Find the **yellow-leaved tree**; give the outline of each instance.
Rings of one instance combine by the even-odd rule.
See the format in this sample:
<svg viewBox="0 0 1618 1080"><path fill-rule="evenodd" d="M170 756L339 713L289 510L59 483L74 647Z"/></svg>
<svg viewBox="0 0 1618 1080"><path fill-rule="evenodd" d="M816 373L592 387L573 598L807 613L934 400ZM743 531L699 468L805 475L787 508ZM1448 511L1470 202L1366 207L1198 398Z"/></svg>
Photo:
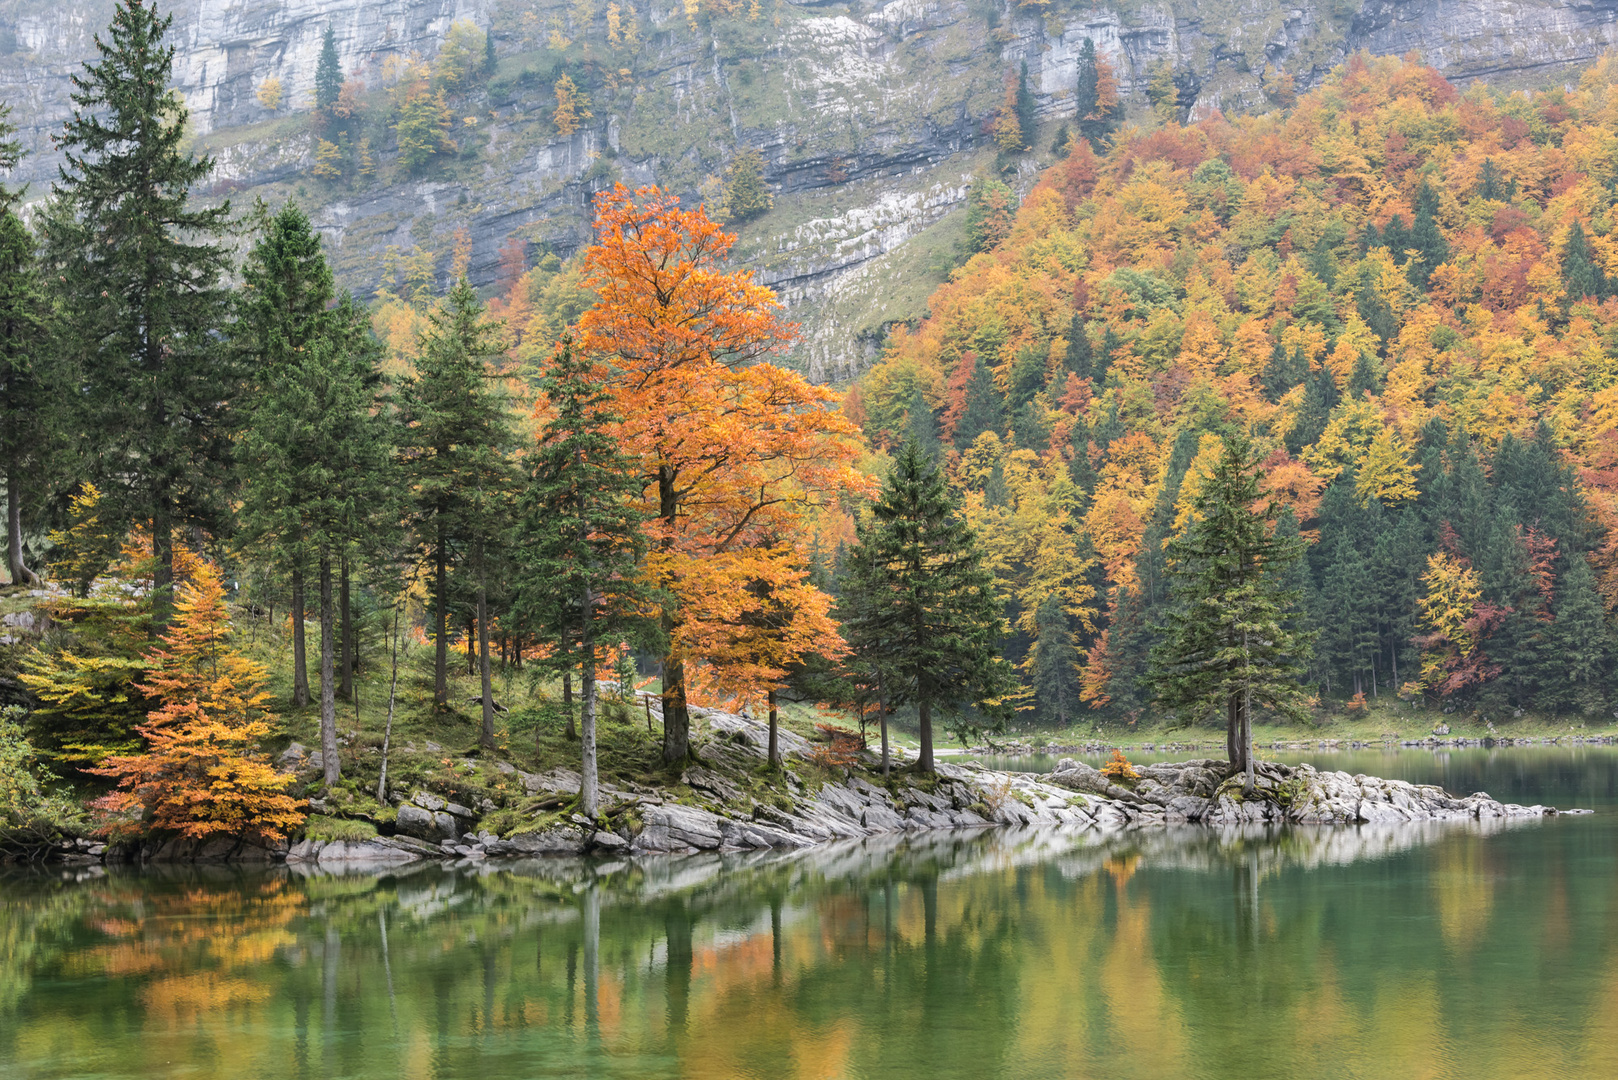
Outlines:
<svg viewBox="0 0 1618 1080"><path fill-rule="evenodd" d="M288 793L291 776L276 770L257 747L270 730L265 668L230 648L231 627L218 570L200 560L191 579L178 586L175 619L148 657L149 671L143 693L160 704L137 730L149 741L145 754L108 757L94 773L117 780L115 789L91 805L102 814L101 830L110 836L128 837L153 832L174 832L193 839L216 837L263 840L281 839L304 821L303 802Z"/></svg>

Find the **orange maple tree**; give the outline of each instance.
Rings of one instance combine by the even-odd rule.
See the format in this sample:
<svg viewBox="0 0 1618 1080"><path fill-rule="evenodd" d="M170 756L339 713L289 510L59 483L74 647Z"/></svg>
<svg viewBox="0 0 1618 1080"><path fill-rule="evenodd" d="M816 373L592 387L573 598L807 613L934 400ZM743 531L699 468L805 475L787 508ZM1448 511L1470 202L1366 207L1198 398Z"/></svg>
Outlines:
<svg viewBox="0 0 1618 1080"><path fill-rule="evenodd" d="M102 815L101 830L109 836L130 837L153 831L175 832L194 839L217 836L278 840L304 821L303 803L286 792L292 777L275 769L256 747L270 731L266 669L230 648L231 627L218 572L212 564L198 560L189 580L177 587L176 617L148 658L150 675L140 691L161 703L137 729L149 744L146 754L109 757L91 772L117 780L117 788L92 804Z"/></svg>
<svg viewBox="0 0 1618 1080"><path fill-rule="evenodd" d="M835 393L767 360L790 344L797 328L783 320L774 291L753 282L750 271L721 269L734 240L700 209L682 210L677 199L652 186L631 191L619 185L597 196L596 243L585 252L586 283L597 300L579 319L577 344L582 353L609 369L615 434L626 455L639 462L650 516L648 574L670 600L663 613L670 649L664 661L664 758L682 760L690 750L685 664L705 635L682 630L689 617L746 585L756 561L737 556L770 535L788 533L804 506L867 483L851 466L857 451L857 428L839 411Z"/></svg>

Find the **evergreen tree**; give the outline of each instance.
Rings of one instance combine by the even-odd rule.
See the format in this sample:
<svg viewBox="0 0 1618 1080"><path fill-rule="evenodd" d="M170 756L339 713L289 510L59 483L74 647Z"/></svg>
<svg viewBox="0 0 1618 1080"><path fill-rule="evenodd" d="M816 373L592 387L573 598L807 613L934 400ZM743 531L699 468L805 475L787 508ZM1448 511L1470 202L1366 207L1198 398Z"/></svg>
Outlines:
<svg viewBox="0 0 1618 1080"><path fill-rule="evenodd" d="M0 478L5 484L7 507L6 530L6 564L12 584L38 584L38 575L26 565L23 548L23 527L26 505L31 515L43 507L50 479L47 473L53 449L59 443L66 395L59 390L69 384L65 372L57 371L47 339L49 306L40 283L34 239L14 210L20 194L0 184ZM0 169L15 169L23 153L14 137L15 127L9 123L10 106L0 106Z"/></svg>
<svg viewBox="0 0 1618 1080"><path fill-rule="evenodd" d="M1079 704L1079 688L1076 676L1079 658L1068 615L1063 609L1061 598L1053 595L1042 602L1035 615L1037 631L1035 646L1029 663L1031 687L1035 705L1034 715L1038 721L1065 727L1077 716Z"/></svg>
<svg viewBox="0 0 1618 1080"><path fill-rule="evenodd" d="M1389 220L1383 231L1380 245L1389 251L1395 264L1401 267L1405 266L1409 257L1408 252L1412 246L1411 237L1401 215L1395 214Z"/></svg>
<svg viewBox="0 0 1618 1080"><path fill-rule="evenodd" d="M1021 131L1024 146L1030 146L1035 132L1036 122L1037 103L1029 87L1029 71L1027 61L1023 60L1020 66L1015 99L1015 111Z"/></svg>
<svg viewBox="0 0 1618 1080"><path fill-rule="evenodd" d="M1575 220L1562 251L1561 263L1567 305L1587 297L1600 301L1607 293L1604 273L1591 260L1588 242L1581 222Z"/></svg>
<svg viewBox="0 0 1618 1080"><path fill-rule="evenodd" d="M1083 40L1077 60L1077 76L1074 95L1076 121L1081 134L1095 143L1100 136L1095 130L1097 122L1092 118L1098 106L1098 71L1093 40L1087 37Z"/></svg>
<svg viewBox="0 0 1618 1080"><path fill-rule="evenodd" d="M1013 440L1016 447L1041 452L1047 448L1054 431L1047 417L1047 411L1038 399L1031 399L1017 409L1012 426Z"/></svg>
<svg viewBox="0 0 1618 1080"><path fill-rule="evenodd" d="M1549 663L1544 682L1548 689L1549 703L1553 709L1571 708L1587 714L1599 712L1606 704L1612 665L1612 644L1594 574L1586 558L1575 554L1557 583L1554 621L1548 633L1547 652Z"/></svg>
<svg viewBox="0 0 1618 1080"><path fill-rule="evenodd" d="M942 446L937 419L919 387L913 390L906 410L905 429L906 438L915 441L922 451L930 460L937 461L942 458Z"/></svg>
<svg viewBox="0 0 1618 1080"><path fill-rule="evenodd" d="M1480 199L1492 201L1502 201L1506 198L1505 186L1502 181L1500 172L1492 157L1485 159L1480 170L1479 179L1478 195Z"/></svg>
<svg viewBox="0 0 1618 1080"><path fill-rule="evenodd" d="M503 394L494 380L493 359L504 352L497 326L484 319L484 308L464 275L431 315L414 378L406 383L401 394L402 419L409 428L402 438L413 491L413 519L418 543L431 567L434 590L435 700L440 707L448 704L447 668L449 579L451 565L468 569L475 579L483 693L482 742L493 746L493 704L488 661L486 596L490 549L505 532L506 500L512 487L507 455L514 442Z"/></svg>
<svg viewBox="0 0 1618 1080"><path fill-rule="evenodd" d="M557 646L557 659L569 669L580 668L582 696L580 813L592 818L597 813L596 680L600 643L645 634L645 620L637 615L637 602L643 599L633 582L641 541L640 485L633 468L605 429L613 420L599 369L573 353L570 339L565 339L543 367L538 386L548 402L550 416L529 459L528 480L520 496L518 603L527 621Z"/></svg>
<svg viewBox="0 0 1618 1080"><path fill-rule="evenodd" d="M725 188L727 223L738 224L753 219L771 208L774 202L764 175L764 161L758 150L749 148L737 154L727 172Z"/></svg>
<svg viewBox="0 0 1618 1080"><path fill-rule="evenodd" d="M1273 403L1279 401L1284 394L1305 381L1309 374L1308 362L1300 345L1289 354L1279 340L1273 347L1271 356L1261 374L1261 384L1265 398Z"/></svg>
<svg viewBox="0 0 1618 1080"><path fill-rule="evenodd" d="M1222 455L1192 501L1196 519L1167 546L1173 569L1172 590L1176 603L1163 630L1166 639L1152 651L1150 681L1158 702L1199 715L1221 715L1226 722L1228 755L1234 770L1246 772L1248 789L1252 786L1251 713L1255 702L1291 716L1304 716L1297 680L1311 649L1308 639L1284 625L1300 598L1282 586L1279 574L1301 554L1298 544L1276 536L1267 522L1275 513L1274 504L1258 509L1260 461L1247 437L1238 435L1225 438Z"/></svg>
<svg viewBox="0 0 1618 1080"><path fill-rule="evenodd" d="M1381 378L1375 362L1369 354L1362 352L1357 358L1352 370L1346 387L1348 400L1355 401L1362 399L1366 394L1379 392L1381 385Z"/></svg>
<svg viewBox="0 0 1618 1080"><path fill-rule="evenodd" d="M1094 355L1082 312L1075 310L1068 331L1065 358L1065 368L1081 378L1093 378Z"/></svg>
<svg viewBox="0 0 1618 1080"><path fill-rule="evenodd" d="M484 52L482 68L484 76L488 78L493 76L497 68L494 40L494 31L492 23L484 33Z"/></svg>
<svg viewBox="0 0 1618 1080"><path fill-rule="evenodd" d="M358 309L349 304L329 323L322 319L303 347L283 358L258 394L252 419L244 439L244 458L254 463L241 491L244 521L286 561L311 563L317 575L321 643L319 663L321 740L326 786L337 784L340 775L336 731L337 664L334 571L361 544L375 522L388 520L395 488L392 441L388 418L379 408L379 382L375 374L376 350L355 347L352 333L344 332L343 322L351 326ZM296 214L283 214L282 221L295 227ZM268 238L259 247L270 247L285 236ZM255 252L257 267L265 267L264 252Z"/></svg>
<svg viewBox="0 0 1618 1080"><path fill-rule="evenodd" d="M329 24L324 33L315 75L315 107L318 112L328 117L339 99L343 78L333 29Z"/></svg>
<svg viewBox="0 0 1618 1080"><path fill-rule="evenodd" d="M1432 272L1449 258L1449 246L1434 220L1438 202L1436 193L1424 180L1417 192L1416 213L1410 236L1410 246L1419 253L1419 257L1412 259L1406 266L1407 277L1411 284L1425 292Z"/></svg>
<svg viewBox="0 0 1618 1080"><path fill-rule="evenodd" d="M1398 318L1386 299L1377 288L1372 276L1372 263L1362 263L1359 273L1359 285L1355 292L1356 310L1369 329L1378 337L1381 349L1385 350L1388 342L1397 335L1399 328Z"/></svg>
<svg viewBox="0 0 1618 1080"><path fill-rule="evenodd" d="M1322 365L1306 376L1306 391L1303 406L1286 441L1287 450L1295 456L1301 453L1303 447L1314 445L1324 432L1333 411L1339 403L1340 397L1333 374L1329 367Z"/></svg>
<svg viewBox="0 0 1618 1080"><path fill-rule="evenodd" d="M954 438L956 449L964 451L980 435L986 431L1002 432L1005 426L1003 395L995 384L993 374L988 364L980 358L974 361L975 367L966 389L964 409L955 429Z"/></svg>
<svg viewBox="0 0 1618 1080"><path fill-rule="evenodd" d="M252 392L246 401L250 443L276 437L298 438L283 427L286 418L277 414L288 405L277 394L314 341L330 331L327 309L334 292L332 275L322 250L320 238L301 209L289 202L267 225L264 233L249 253L242 269L243 287L231 339L247 368ZM289 579L291 590L294 706L309 704L304 614L306 610L305 583L308 555L301 529L303 491L288 477L267 476L263 460L254 456L244 460L243 486L253 495L241 508L242 540L249 545L265 543ZM289 460L303 457L303 446L277 447Z"/></svg>
<svg viewBox="0 0 1618 1080"><path fill-rule="evenodd" d="M915 443L908 441L899 453L868 518L860 522L846 591L857 594L844 629L852 651L883 674L887 706L917 705L921 745L917 768L928 775L934 771L932 717L935 708L960 717L968 710L979 709L1000 723L1004 713L1000 700L1012 686L1012 673L999 654L1002 614L973 532L961 519L938 467L927 460ZM960 718L959 727L969 732L972 723Z"/></svg>
<svg viewBox="0 0 1618 1080"><path fill-rule="evenodd" d="M226 324L229 204L198 211L190 206L190 188L211 172L214 161L182 152L188 115L177 93L169 88L174 50L163 42L173 16L161 17L138 0L121 0L106 36L94 39L100 57L72 79L74 111L57 142L64 153L47 240L70 334L69 346L83 367L81 401L110 493L127 521L151 522L156 561L156 627L164 625L173 578L173 530L187 524L218 529L229 517L224 497L240 368L220 346L219 330Z"/></svg>

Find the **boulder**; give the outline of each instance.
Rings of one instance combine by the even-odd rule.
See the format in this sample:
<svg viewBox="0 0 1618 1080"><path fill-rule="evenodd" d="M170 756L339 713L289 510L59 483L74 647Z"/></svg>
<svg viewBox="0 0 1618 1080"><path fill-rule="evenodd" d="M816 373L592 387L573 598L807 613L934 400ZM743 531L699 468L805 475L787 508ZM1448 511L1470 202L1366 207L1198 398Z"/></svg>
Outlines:
<svg viewBox="0 0 1618 1080"><path fill-rule="evenodd" d="M510 845L512 852L521 855L544 855L581 854L586 850L588 834L581 828L572 824L562 823L540 831L515 834L506 838L503 843Z"/></svg>
<svg viewBox="0 0 1618 1080"><path fill-rule="evenodd" d="M443 811L447 805L447 800L433 793L418 789L411 797L411 802L417 807L430 811Z"/></svg>
<svg viewBox="0 0 1618 1080"><path fill-rule="evenodd" d="M710 850L720 848L724 843L720 818L715 814L695 808L673 804L647 807L643 815L644 827L632 844L635 851L668 851L689 849Z"/></svg>
<svg viewBox="0 0 1618 1080"><path fill-rule="evenodd" d="M399 833L432 843L441 843L446 840L456 840L461 834L462 830L455 817L441 810L432 812L410 802L399 807L396 820L396 827Z"/></svg>

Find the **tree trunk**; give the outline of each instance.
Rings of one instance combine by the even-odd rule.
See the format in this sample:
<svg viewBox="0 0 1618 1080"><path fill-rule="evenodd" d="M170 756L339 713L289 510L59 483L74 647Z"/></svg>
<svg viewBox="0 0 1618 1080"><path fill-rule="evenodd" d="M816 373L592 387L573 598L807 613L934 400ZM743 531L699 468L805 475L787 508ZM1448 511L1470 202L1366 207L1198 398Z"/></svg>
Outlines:
<svg viewBox="0 0 1618 1080"><path fill-rule="evenodd" d="M354 701L354 623L353 610L349 605L348 582L348 559L346 555L338 561L337 584L337 696L345 701Z"/></svg>
<svg viewBox="0 0 1618 1080"><path fill-rule="evenodd" d="M564 671L562 675L562 702L566 719L565 738L569 741L576 741L579 737L574 718L573 707L572 673L570 669Z"/></svg>
<svg viewBox="0 0 1618 1080"><path fill-rule="evenodd" d="M440 524L434 555L435 565L435 681L434 685L435 705L442 707L448 704L447 677L447 551L443 528Z"/></svg>
<svg viewBox="0 0 1618 1080"><path fill-rule="evenodd" d="M879 719L882 748L882 773L885 779L890 773L890 751L888 717L885 702L885 696L879 675L878 682L878 695Z"/></svg>
<svg viewBox="0 0 1618 1080"><path fill-rule="evenodd" d="M36 585L40 583L39 577L24 564L22 548L21 481L20 466L14 457L9 464L6 478L7 500L7 558L10 580L13 585Z"/></svg>
<svg viewBox="0 0 1618 1080"><path fill-rule="evenodd" d="M477 599L478 611L479 664L482 701L482 725L479 744L488 749L495 749L494 714L488 624L486 578L480 557L478 592Z"/></svg>
<svg viewBox="0 0 1618 1080"><path fill-rule="evenodd" d="M353 699L352 675L357 651L352 616L349 560L345 556L340 561L339 607L340 627L339 677L337 695L347 702Z"/></svg>
<svg viewBox="0 0 1618 1080"><path fill-rule="evenodd" d="M304 623L306 607L305 586L302 565L294 564L291 574L292 597L291 602L292 641L294 671L293 676L293 706L305 708L310 702L305 627Z"/></svg>
<svg viewBox="0 0 1618 1080"><path fill-rule="evenodd" d="M664 686L662 695L664 736L663 749L663 760L668 763L683 762L690 754L689 718L685 690L685 679L683 661L667 657L664 662Z"/></svg>
<svg viewBox="0 0 1618 1080"><path fill-rule="evenodd" d="M1237 695L1230 695L1226 702L1227 736L1227 758L1234 771L1239 771L1244 767L1240 751L1240 719Z"/></svg>
<svg viewBox="0 0 1618 1080"><path fill-rule="evenodd" d="M596 665L592 629L592 606L590 593L586 588L582 598L581 653L582 733L581 759L580 814L593 819L597 811L598 788L596 733Z"/></svg>
<svg viewBox="0 0 1618 1080"><path fill-rule="evenodd" d="M683 660L670 656L663 661L663 724L664 728L663 761L673 763L685 760L690 750L690 722L687 704ZM662 546L666 550L671 546L678 510L678 500L675 488L675 473L665 464L658 469L659 517L666 529ZM662 621L666 639L672 643L676 622L673 613L665 613Z"/></svg>
<svg viewBox="0 0 1618 1080"><path fill-rule="evenodd" d="M778 743L778 691L772 687L767 693L768 717L768 762L771 768L779 769L781 764Z"/></svg>
<svg viewBox="0 0 1618 1080"><path fill-rule="evenodd" d="M391 649L391 675L384 740L381 750L380 772L377 789L377 801L385 804L388 759L391 740L391 732L395 711L399 666L399 648L398 625L403 602L401 599L395 607L390 645Z"/></svg>
<svg viewBox="0 0 1618 1080"><path fill-rule="evenodd" d="M920 749L917 765L918 772L929 775L934 773L933 741L929 697L923 694L918 700Z"/></svg>
<svg viewBox="0 0 1618 1080"><path fill-rule="evenodd" d="M323 552L319 560L321 641L320 662L321 689L320 696L320 730L325 784L328 789L336 785L340 777L335 721L336 717L334 667L334 620L331 558Z"/></svg>
<svg viewBox="0 0 1618 1080"><path fill-rule="evenodd" d="M466 627L466 675L471 676L477 673L476 645L477 629L474 624L479 616L477 610L469 617Z"/></svg>
<svg viewBox="0 0 1618 1080"><path fill-rule="evenodd" d="M159 497L157 510L154 515L152 532L155 566L153 578L151 638L159 637L166 628L173 611L174 555L172 532L172 521L169 515L166 499Z"/></svg>

